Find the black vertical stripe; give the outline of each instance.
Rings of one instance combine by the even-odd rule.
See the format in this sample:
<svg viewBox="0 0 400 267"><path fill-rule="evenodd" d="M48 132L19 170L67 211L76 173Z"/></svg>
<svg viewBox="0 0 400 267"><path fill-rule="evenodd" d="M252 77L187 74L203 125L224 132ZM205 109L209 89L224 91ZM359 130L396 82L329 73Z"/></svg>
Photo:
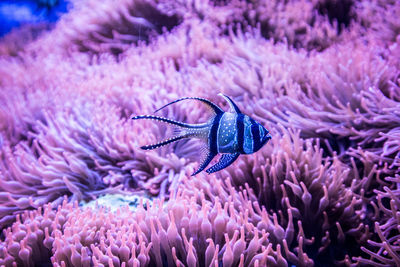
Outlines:
<svg viewBox="0 0 400 267"><path fill-rule="evenodd" d="M253 152L255 152L260 146L260 132L259 127L256 122L252 119L250 118L251 125L251 129L253 141Z"/></svg>
<svg viewBox="0 0 400 267"><path fill-rule="evenodd" d="M217 143L217 139L218 127L223 114L224 113L218 113L220 114L216 114L215 119L214 117L213 123L211 127L210 134L209 133L210 150L211 154L215 154L214 155L218 153Z"/></svg>
<svg viewBox="0 0 400 267"><path fill-rule="evenodd" d="M236 126L238 135L238 149L239 153L244 154L244 148L243 150L244 142L244 115L242 114L237 114Z"/></svg>

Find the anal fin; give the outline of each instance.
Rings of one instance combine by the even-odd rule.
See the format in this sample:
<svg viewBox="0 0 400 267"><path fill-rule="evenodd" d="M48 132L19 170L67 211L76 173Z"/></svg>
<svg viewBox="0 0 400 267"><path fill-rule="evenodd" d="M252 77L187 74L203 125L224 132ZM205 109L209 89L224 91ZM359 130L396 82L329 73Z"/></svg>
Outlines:
<svg viewBox="0 0 400 267"><path fill-rule="evenodd" d="M192 175L193 176L199 173L207 167L207 166L212 160L216 155L216 154L209 152L206 155L206 156L202 162L199 167Z"/></svg>
<svg viewBox="0 0 400 267"><path fill-rule="evenodd" d="M237 153L233 153L235 154L222 154L221 159L214 165L206 170L207 173L210 174L221 170L227 167L233 163L239 156L241 154Z"/></svg>

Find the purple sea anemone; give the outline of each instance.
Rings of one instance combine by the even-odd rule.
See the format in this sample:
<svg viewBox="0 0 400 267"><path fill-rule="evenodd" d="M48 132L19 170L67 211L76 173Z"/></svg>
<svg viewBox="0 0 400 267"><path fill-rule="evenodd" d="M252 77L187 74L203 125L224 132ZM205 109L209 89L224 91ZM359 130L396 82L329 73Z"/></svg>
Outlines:
<svg viewBox="0 0 400 267"><path fill-rule="evenodd" d="M396 1L208 1L103 1L74 1L70 9L51 29L26 26L3 37L0 44L0 266L270 266L400 266L400 142L400 23L400 4ZM203 173L190 177L199 165L199 144L193 140L185 140L151 151L143 151L139 147L164 138L170 129L164 125L130 120L132 115L150 114L163 105L182 97L203 97L228 110L226 103L216 96L220 92L231 97L243 112L261 123L270 131L272 138L260 151L240 158L227 168L211 175ZM190 123L204 122L211 116L201 104L183 101L162 111L162 116Z"/></svg>

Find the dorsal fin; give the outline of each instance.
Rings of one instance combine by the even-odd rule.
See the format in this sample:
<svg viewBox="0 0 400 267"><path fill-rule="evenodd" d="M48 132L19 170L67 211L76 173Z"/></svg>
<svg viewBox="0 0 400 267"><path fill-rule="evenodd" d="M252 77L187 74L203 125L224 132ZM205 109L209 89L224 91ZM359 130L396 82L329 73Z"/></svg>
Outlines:
<svg viewBox="0 0 400 267"><path fill-rule="evenodd" d="M210 101L206 99L202 98L194 97L184 97L171 102L165 105L158 109L153 113L155 113L164 108L175 103L179 102L183 100L187 100L190 99L200 101L204 103L208 106L217 114L223 113L223 110L216 105Z"/></svg>
<svg viewBox="0 0 400 267"><path fill-rule="evenodd" d="M232 99L231 101L231 98L221 93L218 94L218 95L223 97L228 103L230 107L231 111L235 111L237 114L241 114L242 113L238 107L233 101Z"/></svg>

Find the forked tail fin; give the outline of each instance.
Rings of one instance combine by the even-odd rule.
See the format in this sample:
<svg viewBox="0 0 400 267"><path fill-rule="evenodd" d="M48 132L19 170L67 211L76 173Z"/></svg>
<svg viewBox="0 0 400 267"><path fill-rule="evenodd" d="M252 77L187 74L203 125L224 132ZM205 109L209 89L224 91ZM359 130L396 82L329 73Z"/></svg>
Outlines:
<svg viewBox="0 0 400 267"><path fill-rule="evenodd" d="M136 116L132 117L133 120L144 119L154 120L163 122L178 126L185 128L199 128L203 127L202 125L198 125L190 124L185 123L172 120L167 118L151 115L138 115L140 116Z"/></svg>
<svg viewBox="0 0 400 267"><path fill-rule="evenodd" d="M155 149L182 139L190 137L190 135L187 129L194 129L201 128L201 126L194 125L180 122L172 120L167 118L150 115L139 115L141 116L136 116L132 117L133 120L144 119L154 120L159 121L166 123L171 124L175 126L174 131L174 136L168 139L167 139L155 144L146 145L141 147L141 149L146 150L150 150Z"/></svg>
<svg viewBox="0 0 400 267"><path fill-rule="evenodd" d="M146 150L150 150L155 149L160 147L171 143L187 137L188 136L177 136L163 141L155 144L147 145L141 147L141 149Z"/></svg>

